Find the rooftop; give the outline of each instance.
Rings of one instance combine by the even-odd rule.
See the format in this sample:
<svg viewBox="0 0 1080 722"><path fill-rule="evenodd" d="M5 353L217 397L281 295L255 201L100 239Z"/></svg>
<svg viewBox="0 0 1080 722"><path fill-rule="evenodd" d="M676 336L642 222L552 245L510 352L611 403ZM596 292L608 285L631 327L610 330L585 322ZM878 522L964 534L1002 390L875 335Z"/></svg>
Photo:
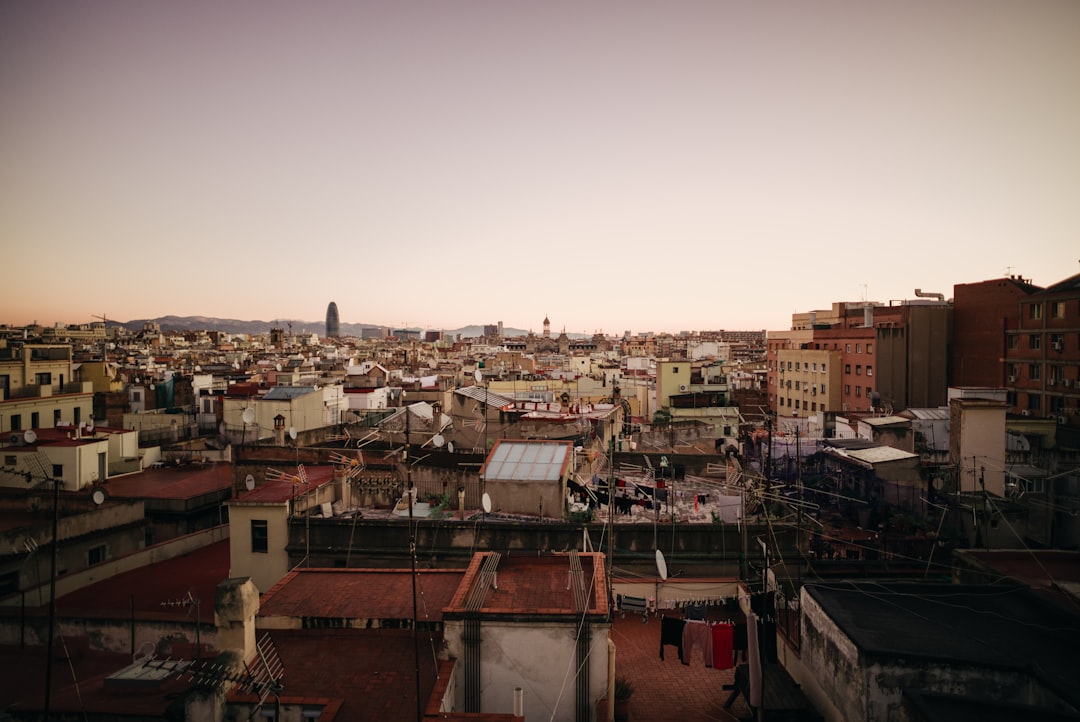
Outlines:
<svg viewBox="0 0 1080 722"><path fill-rule="evenodd" d="M204 622L213 620L213 608L217 585L229 576L230 560L229 541L226 539L181 556L115 575L60 597L56 601L58 614L91 613L95 616L128 618L133 608L141 615L152 615L161 618L194 618L194 614L189 607L164 607L161 603L185 598L190 593L203 607L201 614Z"/></svg>
<svg viewBox="0 0 1080 722"><path fill-rule="evenodd" d="M334 465L310 465L303 468L302 475L298 466L295 470L286 466L284 470L291 477L274 480L267 480L250 490L242 493L229 503L234 504L267 504L284 503L311 490L316 489L332 481L334 473ZM305 476L308 483L302 482Z"/></svg>
<svg viewBox="0 0 1080 722"><path fill-rule="evenodd" d="M263 596L260 605L260 617L333 618L350 620L371 619L411 619L413 615L411 574L409 570L391 569L298 569L289 573ZM417 570L418 617L420 621L442 621L442 609L449 604L465 573L459 570Z"/></svg>
<svg viewBox="0 0 1080 722"><path fill-rule="evenodd" d="M486 480L517 481L557 481L562 478L572 460L572 443L564 441L546 441L532 440L522 441L498 439L480 471Z"/></svg>
<svg viewBox="0 0 1080 722"><path fill-rule="evenodd" d="M165 466L147 469L140 473L111 478L104 484L111 497L122 498L189 499L230 488L233 480L233 465L224 463L190 464L176 466Z"/></svg>
<svg viewBox="0 0 1080 722"><path fill-rule="evenodd" d="M949 663L1022 671L1033 670L1061 691L1071 689L1076 702L1075 680L1080 678L1080 662L1074 652L1080 641L1080 618L1075 611L1050 604L1027 587L1004 585L975 585L862 582L838 582L827 584L807 584L804 588L863 653L881 656L929 659Z"/></svg>
<svg viewBox="0 0 1080 722"><path fill-rule="evenodd" d="M454 597L445 610L448 614L476 611L492 614L576 615L583 613L606 615L608 608L603 555L599 553L581 553L576 555L580 562L580 571L576 571L572 560L573 554L555 553L542 556L478 553L474 557ZM584 594L585 609L580 609L577 596L579 588ZM573 579L574 574L580 574L580 587Z"/></svg>

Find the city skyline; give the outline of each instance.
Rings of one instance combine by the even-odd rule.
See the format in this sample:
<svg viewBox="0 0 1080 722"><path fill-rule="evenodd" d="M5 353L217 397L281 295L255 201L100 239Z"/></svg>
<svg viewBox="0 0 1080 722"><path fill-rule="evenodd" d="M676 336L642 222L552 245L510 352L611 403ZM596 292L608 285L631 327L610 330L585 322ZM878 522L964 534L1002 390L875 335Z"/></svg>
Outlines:
<svg viewBox="0 0 1080 722"><path fill-rule="evenodd" d="M952 0L876 6L857 2L747 4L694 0L671 3L353 3L311 6L280 2L138 4L119 0L59 5L17 0L0 6L0 157L0 238L5 252L0 322L16 325L184 316L263 320L324 318L328 301L338 302L342 323L451 329L496 321L539 333L543 317L570 333L789 328L791 316L838 301L913 299L915 288L952 296L952 286L1015 274L1045 287L1076 274L1080 204L1080 3L1065 1Z"/></svg>

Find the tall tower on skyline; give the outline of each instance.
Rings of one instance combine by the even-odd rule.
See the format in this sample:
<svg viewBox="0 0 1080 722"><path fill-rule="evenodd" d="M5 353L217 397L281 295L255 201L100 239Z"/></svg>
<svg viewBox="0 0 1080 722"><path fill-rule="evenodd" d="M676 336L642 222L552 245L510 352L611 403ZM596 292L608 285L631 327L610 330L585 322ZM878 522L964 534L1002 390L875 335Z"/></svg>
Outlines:
<svg viewBox="0 0 1080 722"><path fill-rule="evenodd" d="M331 301L328 306L326 313L326 337L331 338L340 336L340 325L339 314L336 302Z"/></svg>

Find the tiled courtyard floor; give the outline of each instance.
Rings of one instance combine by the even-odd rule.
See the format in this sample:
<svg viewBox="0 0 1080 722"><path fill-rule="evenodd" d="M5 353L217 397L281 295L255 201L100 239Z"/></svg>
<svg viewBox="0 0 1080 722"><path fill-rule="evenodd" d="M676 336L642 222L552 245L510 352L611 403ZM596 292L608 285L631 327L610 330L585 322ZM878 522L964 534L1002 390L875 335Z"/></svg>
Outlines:
<svg viewBox="0 0 1080 722"><path fill-rule="evenodd" d="M660 722L669 720L681 722L713 722L751 719L751 712L740 696L727 711L723 707L730 693L722 687L733 682L734 669L718 670L705 667L700 652L695 651L688 667L680 662L674 647L666 647L664 662L659 659L661 619L651 614L648 623L643 624L641 615L627 613L625 619L617 612L610 633L616 647L616 675L631 680L636 689L630 704L632 722Z"/></svg>

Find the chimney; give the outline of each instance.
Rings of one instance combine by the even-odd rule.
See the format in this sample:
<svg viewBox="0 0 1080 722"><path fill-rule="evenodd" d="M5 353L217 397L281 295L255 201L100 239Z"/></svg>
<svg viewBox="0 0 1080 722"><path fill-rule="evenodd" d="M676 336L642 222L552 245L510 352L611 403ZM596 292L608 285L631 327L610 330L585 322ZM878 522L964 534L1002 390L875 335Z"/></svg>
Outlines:
<svg viewBox="0 0 1080 722"><path fill-rule="evenodd" d="M873 327L874 323L873 318L873 306L869 305L864 307L864 327Z"/></svg>
<svg viewBox="0 0 1080 722"><path fill-rule="evenodd" d="M222 652L229 651L238 654L244 663L252 662L256 652L255 618L259 609L259 593L253 582L247 577L226 579L217 586L214 613L218 634L217 646Z"/></svg>

